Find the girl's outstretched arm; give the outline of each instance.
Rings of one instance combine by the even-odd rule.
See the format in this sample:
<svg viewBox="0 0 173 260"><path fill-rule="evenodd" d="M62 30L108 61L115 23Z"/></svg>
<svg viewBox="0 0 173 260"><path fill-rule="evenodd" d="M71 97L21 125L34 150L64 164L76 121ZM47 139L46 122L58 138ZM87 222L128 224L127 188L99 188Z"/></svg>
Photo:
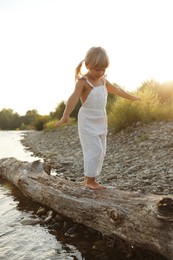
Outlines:
<svg viewBox="0 0 173 260"><path fill-rule="evenodd" d="M118 85L114 85L112 84L107 80L106 79L106 83L107 91L109 92L117 95L126 99L133 100L141 100L141 98L136 96L132 95L129 93L120 88Z"/></svg>
<svg viewBox="0 0 173 260"><path fill-rule="evenodd" d="M68 100L62 117L55 125L55 126L59 126L65 123L69 124L69 118L71 113L77 104L82 94L84 86L83 85L81 81L78 81L76 84L74 92L72 93Z"/></svg>

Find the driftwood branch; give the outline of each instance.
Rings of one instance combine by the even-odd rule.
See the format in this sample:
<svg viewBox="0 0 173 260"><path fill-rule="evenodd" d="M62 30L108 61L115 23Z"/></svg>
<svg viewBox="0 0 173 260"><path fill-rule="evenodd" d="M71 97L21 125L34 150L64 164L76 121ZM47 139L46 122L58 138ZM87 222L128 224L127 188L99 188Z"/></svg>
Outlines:
<svg viewBox="0 0 173 260"><path fill-rule="evenodd" d="M137 192L127 192L108 187L107 189L94 191L88 189L78 183L68 181L49 174L50 170L49 166L39 161L36 161L32 163L19 161L14 158L5 158L0 160L0 176L4 177L18 187L25 195L42 204L51 208L76 222L83 224L96 230L107 236L117 236L127 241L132 245L151 250L164 256L169 259L173 259L173 195L167 196L160 196L149 194L145 194Z"/></svg>

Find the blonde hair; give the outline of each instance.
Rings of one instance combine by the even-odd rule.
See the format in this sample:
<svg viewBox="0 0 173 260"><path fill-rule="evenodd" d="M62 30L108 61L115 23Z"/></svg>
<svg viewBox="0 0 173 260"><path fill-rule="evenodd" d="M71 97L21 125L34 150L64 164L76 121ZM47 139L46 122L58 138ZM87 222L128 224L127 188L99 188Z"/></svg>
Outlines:
<svg viewBox="0 0 173 260"><path fill-rule="evenodd" d="M96 68L101 69L107 68L109 65L109 58L105 50L101 47L91 47L86 54L85 59L80 62L76 68L75 73L75 80L77 80L81 75L82 77L81 68L84 62L87 69L92 69Z"/></svg>

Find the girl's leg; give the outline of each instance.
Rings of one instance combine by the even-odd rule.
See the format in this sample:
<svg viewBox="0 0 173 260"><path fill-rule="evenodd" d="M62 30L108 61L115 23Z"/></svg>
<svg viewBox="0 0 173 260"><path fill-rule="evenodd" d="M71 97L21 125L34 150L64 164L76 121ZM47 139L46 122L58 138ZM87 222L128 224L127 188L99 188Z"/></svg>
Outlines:
<svg viewBox="0 0 173 260"><path fill-rule="evenodd" d="M103 163L106 153L107 139L106 135L101 135L103 136L99 136L100 140L101 140L102 148L102 152L99 166L98 167L98 174L96 175L100 175L102 169Z"/></svg>
<svg viewBox="0 0 173 260"><path fill-rule="evenodd" d="M97 136L83 135L84 134L80 135L80 139L82 147L84 159L84 163L85 185L86 186L92 189L99 189L104 188L104 187L95 181L95 177L99 175L101 171L105 154L106 148L106 136Z"/></svg>
<svg viewBox="0 0 173 260"><path fill-rule="evenodd" d="M94 136L86 135L82 134L81 136L80 134L80 139L82 147L84 160L84 175L90 177L95 177L99 175L100 174L99 169L100 171L100 164L102 160L103 153L103 149L101 140L98 136Z"/></svg>

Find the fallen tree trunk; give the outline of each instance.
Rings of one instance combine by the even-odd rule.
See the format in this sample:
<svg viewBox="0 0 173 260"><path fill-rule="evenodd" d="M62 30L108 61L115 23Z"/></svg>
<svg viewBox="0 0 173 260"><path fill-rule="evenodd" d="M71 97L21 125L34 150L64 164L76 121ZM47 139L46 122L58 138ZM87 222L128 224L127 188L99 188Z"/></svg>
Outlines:
<svg viewBox="0 0 173 260"><path fill-rule="evenodd" d="M32 163L19 161L14 158L5 158L0 160L0 176L4 177L18 187L25 195L30 197L34 200L53 209L57 212L77 222L97 230L103 234L109 236L117 236L129 242L129 244L141 247L163 255L169 259L173 259L173 195L167 196L160 196L149 194L145 194L137 192L126 192L109 187L103 190L92 191L77 183L62 179L55 176L49 175L50 169L44 163L37 161Z"/></svg>

